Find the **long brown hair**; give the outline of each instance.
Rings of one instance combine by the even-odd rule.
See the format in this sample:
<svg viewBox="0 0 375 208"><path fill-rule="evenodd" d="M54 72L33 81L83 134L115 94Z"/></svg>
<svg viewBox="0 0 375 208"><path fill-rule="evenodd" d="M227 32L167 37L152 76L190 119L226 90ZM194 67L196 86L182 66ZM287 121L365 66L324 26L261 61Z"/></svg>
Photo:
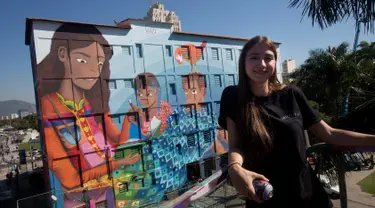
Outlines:
<svg viewBox="0 0 375 208"><path fill-rule="evenodd" d="M72 23L63 23L54 33L49 54L37 66L37 77L40 84L39 88L40 92L40 97L47 95L51 93L57 92L61 84L61 81L65 78L71 78L71 74L65 74L64 66L58 57L58 48L62 46L66 47L70 51L79 48L84 48L95 42L102 46L105 54L105 61L103 65L99 80L95 83L91 89L85 91L85 96L91 106L94 113L109 112L109 105L110 91L106 82L110 76L110 72L109 61L113 55L112 50L107 41L96 27L91 25L83 25ZM49 81L43 81L47 79L53 79Z"/></svg>
<svg viewBox="0 0 375 208"><path fill-rule="evenodd" d="M240 55L239 62L239 85L238 83L239 92L238 101L240 105L241 112L239 116L240 121L237 124L238 131L241 132L241 140L243 151L249 158L251 162L251 166L256 166L272 148L273 144L270 133L264 124L264 114L262 114L263 108L255 102L255 97L251 90L250 79L246 73L246 66L245 64L248 51L258 43L265 43L273 53L276 60L277 60L277 53L275 44L269 38L262 36L256 36L248 41L244 46ZM274 73L269 79L268 83L270 92L274 92L283 88L283 86L279 81L276 75L276 69Z"/></svg>

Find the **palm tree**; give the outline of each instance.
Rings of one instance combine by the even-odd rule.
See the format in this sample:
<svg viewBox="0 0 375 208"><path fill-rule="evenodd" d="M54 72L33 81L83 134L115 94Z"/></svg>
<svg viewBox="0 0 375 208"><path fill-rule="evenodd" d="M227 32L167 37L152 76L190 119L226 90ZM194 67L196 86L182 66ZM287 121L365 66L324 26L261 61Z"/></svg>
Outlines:
<svg viewBox="0 0 375 208"><path fill-rule="evenodd" d="M375 133L375 126L372 124L375 120L372 115L375 115L375 47L375 43L370 43L363 41L359 45L360 49L351 55L355 62L355 64L348 68L343 80L346 86L350 86L350 91L351 93L349 98L350 102L350 114L341 118L340 124L344 128L370 133Z"/></svg>
<svg viewBox="0 0 375 208"><path fill-rule="evenodd" d="M300 67L296 72L291 75L294 84L298 85L305 93L308 99L315 101L319 104L319 110L328 116L333 118L334 122L344 117L344 102L350 91L349 102L350 110L367 107L367 103L373 103L375 95L375 43L360 42L359 49L355 52L349 51L349 44L345 42L336 47L329 47L326 49L316 49L309 52L310 56Z"/></svg>
<svg viewBox="0 0 375 208"><path fill-rule="evenodd" d="M374 29L375 13L374 9L375 3L371 0L289 0L289 8L296 8L303 7L302 15L303 17L307 15L312 21L312 25L318 23L319 27L323 29L331 26L346 19L353 18L357 22L362 21L365 27L365 31L370 31L374 34Z"/></svg>
<svg viewBox="0 0 375 208"><path fill-rule="evenodd" d="M370 43L366 41L361 41L359 44L359 46L361 50L357 52L357 55L360 60L367 60L372 62L373 64L375 61L375 42L372 42Z"/></svg>
<svg viewBox="0 0 375 208"><path fill-rule="evenodd" d="M294 79L293 83L299 86L305 93L308 98L309 99L319 103L320 111L331 117L336 118L343 113L343 101L342 92L344 87L342 83L342 78L344 75L351 62L347 59L349 52L349 45L346 41L335 47L329 47L326 49L316 49L309 52L309 57L291 77Z"/></svg>
<svg viewBox="0 0 375 208"><path fill-rule="evenodd" d="M332 123L335 127L344 128L350 130L354 130L366 133L374 133L375 111L375 65L374 61L375 55L375 43L360 42L358 51L350 51L348 43L345 42L336 47L329 47L326 49L316 49L309 52L309 58L291 76L293 83L300 87L305 93L308 99L317 102L315 103L310 101L312 105L320 111L322 117L326 116L333 119ZM316 164L314 169L316 173L328 176L331 182L337 183L338 175L337 169L340 158L344 158L344 153L331 153L329 148L325 150L320 149L316 155ZM344 101L348 94L348 89L350 89L350 113L344 116ZM312 134L310 144L318 143L320 138L314 138Z"/></svg>

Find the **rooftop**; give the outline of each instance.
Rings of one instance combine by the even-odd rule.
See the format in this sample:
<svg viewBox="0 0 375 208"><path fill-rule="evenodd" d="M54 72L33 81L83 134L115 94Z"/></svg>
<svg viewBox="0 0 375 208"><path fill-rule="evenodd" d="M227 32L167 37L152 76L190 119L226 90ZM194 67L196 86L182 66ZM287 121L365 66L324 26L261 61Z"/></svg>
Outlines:
<svg viewBox="0 0 375 208"><path fill-rule="evenodd" d="M191 32L174 32L175 34L190 35L194 36L209 37L218 38L227 39L243 41L247 41L250 39L248 38L244 38L228 36L224 36L211 34L206 34ZM282 43L278 42L274 42L275 44L279 45Z"/></svg>
<svg viewBox="0 0 375 208"><path fill-rule="evenodd" d="M26 18L25 42L25 43L27 45L31 44L30 43L30 38L32 29L32 25L34 21L40 21L58 23L69 23L87 25L91 25L101 27L117 28L122 29L131 29L131 25L130 22L133 21L149 21L147 20L131 18L128 18L119 22L114 22L117 24L115 25L98 24L83 22L76 22L72 21L56 20L40 18ZM172 32L175 34L187 35L196 36L207 37L218 38L234 40L244 41L248 41L250 39L248 38L243 38L228 36L224 36L209 34L204 34L192 32ZM274 42L275 44L279 45L282 43L278 42ZM172 25L169 23L160 23L163 24L167 24ZM154 23L158 23L160 22L156 22Z"/></svg>
<svg viewBox="0 0 375 208"><path fill-rule="evenodd" d="M25 44L28 45L30 44L30 39L32 28L33 22L36 21L48 22L57 23L68 23L86 25L91 25L100 27L115 28L127 29L131 29L131 26L129 25L123 25L120 27L119 27L115 25L97 24L90 23L84 22L67 21L63 20L56 20L41 18L26 18L26 22L25 39Z"/></svg>

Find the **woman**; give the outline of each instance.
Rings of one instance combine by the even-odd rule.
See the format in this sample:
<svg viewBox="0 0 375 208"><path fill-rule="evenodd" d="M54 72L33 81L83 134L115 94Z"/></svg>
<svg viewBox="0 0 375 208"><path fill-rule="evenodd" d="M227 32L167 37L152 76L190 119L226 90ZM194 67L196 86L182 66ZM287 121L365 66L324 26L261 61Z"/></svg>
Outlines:
<svg viewBox="0 0 375 208"><path fill-rule="evenodd" d="M318 117L317 113L312 109L302 91L294 86L285 86L279 83L276 76L276 66L277 54L275 46L267 37L257 36L252 39L244 46L239 61L239 85L227 87L222 93L219 125L228 130L229 138L229 174L233 184L240 194L248 197L247 207L312 207L317 208L332 207L332 203L306 160L306 146L303 132L305 128L328 143L335 145L357 145L368 146L375 145L375 136L336 129L331 127ZM268 181L274 186L273 198L264 202L255 194L252 181L256 179Z"/></svg>
<svg viewBox="0 0 375 208"><path fill-rule="evenodd" d="M109 63L112 53L108 43L95 26L66 23L60 26L53 35L50 53L37 65L37 77L40 84L39 91L45 143L49 167L64 189L70 193L66 195L65 206L70 207L78 206L83 195L82 191L88 189L87 195L97 201L102 201L109 193L103 188L110 187L112 183L106 178L110 172L119 168L137 163L141 155L129 155L124 158L116 160L112 157L117 146L126 142L129 137L127 129L123 129L120 133L110 117L108 101L110 92L106 83L110 76ZM107 196L108 201L114 198ZM123 121L125 126L127 121Z"/></svg>

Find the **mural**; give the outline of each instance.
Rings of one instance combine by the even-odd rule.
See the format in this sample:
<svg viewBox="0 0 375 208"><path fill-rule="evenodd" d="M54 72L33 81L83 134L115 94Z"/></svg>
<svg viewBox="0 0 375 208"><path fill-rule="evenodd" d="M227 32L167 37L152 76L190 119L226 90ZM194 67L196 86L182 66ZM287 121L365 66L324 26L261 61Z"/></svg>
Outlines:
<svg viewBox="0 0 375 208"><path fill-rule="evenodd" d="M196 67L197 62L202 58L204 49L206 47L207 43L206 41L203 41L199 47L192 44L186 44L182 46L177 48L175 52L175 58L178 64L183 64L184 60L190 63L194 68L194 70L197 70Z"/></svg>
<svg viewBox="0 0 375 208"><path fill-rule="evenodd" d="M141 139L147 139L152 137L156 137L160 136L167 127L167 119L172 111L171 107L168 102L159 99L160 85L155 75L149 72L145 73L142 73L136 76L135 81L135 93L137 98L141 104L145 111L140 107L133 104L131 100L129 100L130 109L129 112L136 112L138 116L140 126L136 121L134 115L129 117L129 122L124 123L123 127L131 134L129 139L134 140L138 139L138 129L141 128Z"/></svg>
<svg viewBox="0 0 375 208"><path fill-rule="evenodd" d="M141 48L123 47L120 55L110 40L96 26L65 23L56 28L50 40L48 51L37 65L36 71L45 150L47 154L51 185L54 191L61 193L57 203L57 207L98 207L102 206L113 207L138 207L163 201L167 193L181 189L187 184L206 177L204 172L189 168L189 164L202 163L207 159L226 152L228 148L227 133L217 125L218 105L205 98L211 96L212 74L201 73L199 63L203 60L207 62L207 41L202 41L200 45L189 44L179 45L172 53L175 64L165 68L167 75L158 73L160 59L149 65L144 61L140 62L146 65L144 71L137 69L133 71L122 67L117 63L128 62L137 63L137 58L142 59ZM122 70L127 70L134 76L123 79L114 78L114 74ZM122 80L131 91L116 91L116 86ZM179 67L190 66L190 72L176 76ZM193 172L199 178L190 179ZM123 54L133 57L128 59L123 58ZM165 56L164 61L165 67L168 60ZM174 95L177 101L171 101Z"/></svg>

